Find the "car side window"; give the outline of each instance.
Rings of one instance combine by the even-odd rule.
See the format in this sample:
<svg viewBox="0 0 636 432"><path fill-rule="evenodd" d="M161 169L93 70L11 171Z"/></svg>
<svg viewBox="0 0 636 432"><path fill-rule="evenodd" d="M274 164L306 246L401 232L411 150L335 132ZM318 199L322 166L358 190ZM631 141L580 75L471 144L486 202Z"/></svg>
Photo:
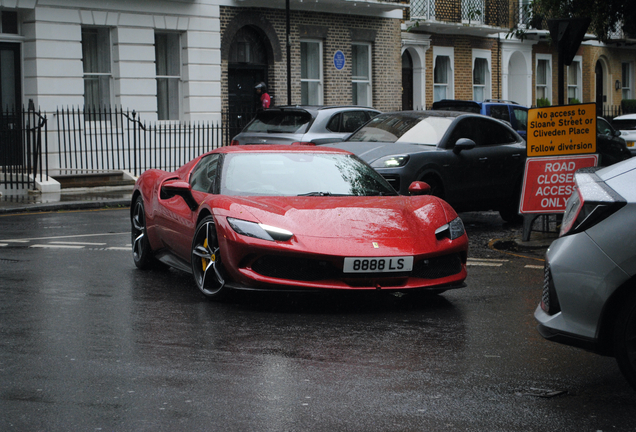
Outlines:
<svg viewBox="0 0 636 432"><path fill-rule="evenodd" d="M191 174L190 179L190 184L192 189L197 191L209 193L214 193L219 164L220 156L219 154L211 154L201 159Z"/></svg>
<svg viewBox="0 0 636 432"><path fill-rule="evenodd" d="M526 130L527 128L527 124L528 114L526 110L521 109L517 108L513 108L513 113L518 123L518 130Z"/></svg>
<svg viewBox="0 0 636 432"><path fill-rule="evenodd" d="M608 122L601 118L597 118L597 134L610 135L612 134L612 129Z"/></svg>
<svg viewBox="0 0 636 432"><path fill-rule="evenodd" d="M482 141L481 133L479 129L479 125L475 118L468 118L459 120L452 132L449 139L447 148L451 149L454 148L456 142L461 138L467 138L473 140L477 145L481 145Z"/></svg>
<svg viewBox="0 0 636 432"><path fill-rule="evenodd" d="M350 111L342 113L342 127L340 132L350 133L355 131L367 121L368 117L364 111Z"/></svg>
<svg viewBox="0 0 636 432"><path fill-rule="evenodd" d="M340 126L342 115L342 113L338 113L332 117L326 127L329 131L334 132L339 132L340 130Z"/></svg>
<svg viewBox="0 0 636 432"><path fill-rule="evenodd" d="M490 111L491 117L501 120L503 120L510 123L510 118L508 106L502 105L493 105L490 107Z"/></svg>
<svg viewBox="0 0 636 432"><path fill-rule="evenodd" d="M479 119L481 125L477 126L481 134L481 140L477 145L485 146L502 145L515 143L517 139L514 133L508 128L502 124L494 121L484 120Z"/></svg>

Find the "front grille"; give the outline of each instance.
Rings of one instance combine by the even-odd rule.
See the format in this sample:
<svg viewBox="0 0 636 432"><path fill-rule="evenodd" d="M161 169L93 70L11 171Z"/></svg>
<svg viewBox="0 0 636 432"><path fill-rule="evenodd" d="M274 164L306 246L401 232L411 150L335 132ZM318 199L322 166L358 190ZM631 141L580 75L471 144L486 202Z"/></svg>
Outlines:
<svg viewBox="0 0 636 432"><path fill-rule="evenodd" d="M541 302L541 306L544 311L549 315L553 315L560 312L560 307L553 280L551 273L551 269L549 264L546 260L544 267L544 278L542 295Z"/></svg>
<svg viewBox="0 0 636 432"><path fill-rule="evenodd" d="M400 176L398 175L384 175L383 173L383 176L392 187L398 192L400 191Z"/></svg>
<svg viewBox="0 0 636 432"><path fill-rule="evenodd" d="M449 255L421 260L415 263L411 276L414 277L428 279L434 279L446 277L460 273L462 269L462 261L460 256L458 253Z"/></svg>
<svg viewBox="0 0 636 432"><path fill-rule="evenodd" d="M307 281L314 281L335 278L342 272L335 268L329 263L325 261L283 256L263 256L256 260L252 265L252 270L264 276L290 280Z"/></svg>
<svg viewBox="0 0 636 432"><path fill-rule="evenodd" d="M413 272L387 273L370 273L344 274L341 269L336 268L330 263L326 261L284 256L263 256L257 259L251 266L252 270L264 276L290 280L311 281L346 278L347 280L376 278L389 279L396 279L408 277L413 277L427 279L436 279L458 274L462 269L462 261L459 253L444 256L425 259L414 263Z"/></svg>

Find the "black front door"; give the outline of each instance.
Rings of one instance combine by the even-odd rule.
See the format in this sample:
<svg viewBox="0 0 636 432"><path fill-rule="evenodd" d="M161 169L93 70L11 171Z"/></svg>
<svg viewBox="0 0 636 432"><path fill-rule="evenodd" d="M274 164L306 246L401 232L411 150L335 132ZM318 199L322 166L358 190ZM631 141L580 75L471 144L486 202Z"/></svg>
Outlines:
<svg viewBox="0 0 636 432"><path fill-rule="evenodd" d="M257 83L266 81L266 70L264 66L231 65L228 69L228 96L229 118L230 136L233 137L239 133L243 128L252 118L257 109L260 105L260 99L254 88Z"/></svg>
<svg viewBox="0 0 636 432"><path fill-rule="evenodd" d="M600 61L597 61L595 68L596 97L595 97L597 113L597 116L602 116L603 114L604 93L603 90L603 69Z"/></svg>
<svg viewBox="0 0 636 432"><path fill-rule="evenodd" d="M21 80L20 63L20 45L13 43L0 43L0 166L15 165L20 165L22 160L21 123L21 89L20 84Z"/></svg>
<svg viewBox="0 0 636 432"><path fill-rule="evenodd" d="M408 51L405 51L402 56L402 110L413 110L413 65L412 58Z"/></svg>
<svg viewBox="0 0 636 432"><path fill-rule="evenodd" d="M267 53L268 41L266 36L256 27L246 26L238 30L230 45L228 67L228 124L230 137L235 137L253 117L255 113L261 106L260 99L254 87L260 82L267 83L268 58ZM271 90L269 95L273 97Z"/></svg>

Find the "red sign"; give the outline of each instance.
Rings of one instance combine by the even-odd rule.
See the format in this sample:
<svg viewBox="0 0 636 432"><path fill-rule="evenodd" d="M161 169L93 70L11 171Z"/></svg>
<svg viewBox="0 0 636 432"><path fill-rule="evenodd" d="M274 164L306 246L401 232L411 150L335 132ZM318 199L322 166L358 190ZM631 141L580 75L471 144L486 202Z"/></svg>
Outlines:
<svg viewBox="0 0 636 432"><path fill-rule="evenodd" d="M597 166L598 154L588 155L552 157L527 158L520 207L520 213L538 213L542 214L555 213L564 213L567 200L574 190L574 174L578 169Z"/></svg>

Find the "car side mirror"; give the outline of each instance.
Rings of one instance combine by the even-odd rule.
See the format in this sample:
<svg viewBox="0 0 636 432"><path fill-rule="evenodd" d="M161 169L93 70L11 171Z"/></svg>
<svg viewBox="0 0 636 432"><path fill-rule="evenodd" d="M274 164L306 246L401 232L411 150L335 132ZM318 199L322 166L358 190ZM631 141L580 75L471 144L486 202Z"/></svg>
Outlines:
<svg viewBox="0 0 636 432"><path fill-rule="evenodd" d="M617 130L613 130L612 135L616 137L622 136L621 135L621 131Z"/></svg>
<svg viewBox="0 0 636 432"><path fill-rule="evenodd" d="M190 209L193 211L197 209L199 205L194 198L189 183L179 180L167 180L161 187L161 199L168 199L173 197L178 196L182 197Z"/></svg>
<svg viewBox="0 0 636 432"><path fill-rule="evenodd" d="M408 191L410 195L427 195L431 194L431 188L429 184L425 182L421 181L413 181L409 186Z"/></svg>
<svg viewBox="0 0 636 432"><path fill-rule="evenodd" d="M459 154L461 151L473 149L476 145L476 144L473 140L466 138L462 138L458 139L454 146L453 151L455 154Z"/></svg>

